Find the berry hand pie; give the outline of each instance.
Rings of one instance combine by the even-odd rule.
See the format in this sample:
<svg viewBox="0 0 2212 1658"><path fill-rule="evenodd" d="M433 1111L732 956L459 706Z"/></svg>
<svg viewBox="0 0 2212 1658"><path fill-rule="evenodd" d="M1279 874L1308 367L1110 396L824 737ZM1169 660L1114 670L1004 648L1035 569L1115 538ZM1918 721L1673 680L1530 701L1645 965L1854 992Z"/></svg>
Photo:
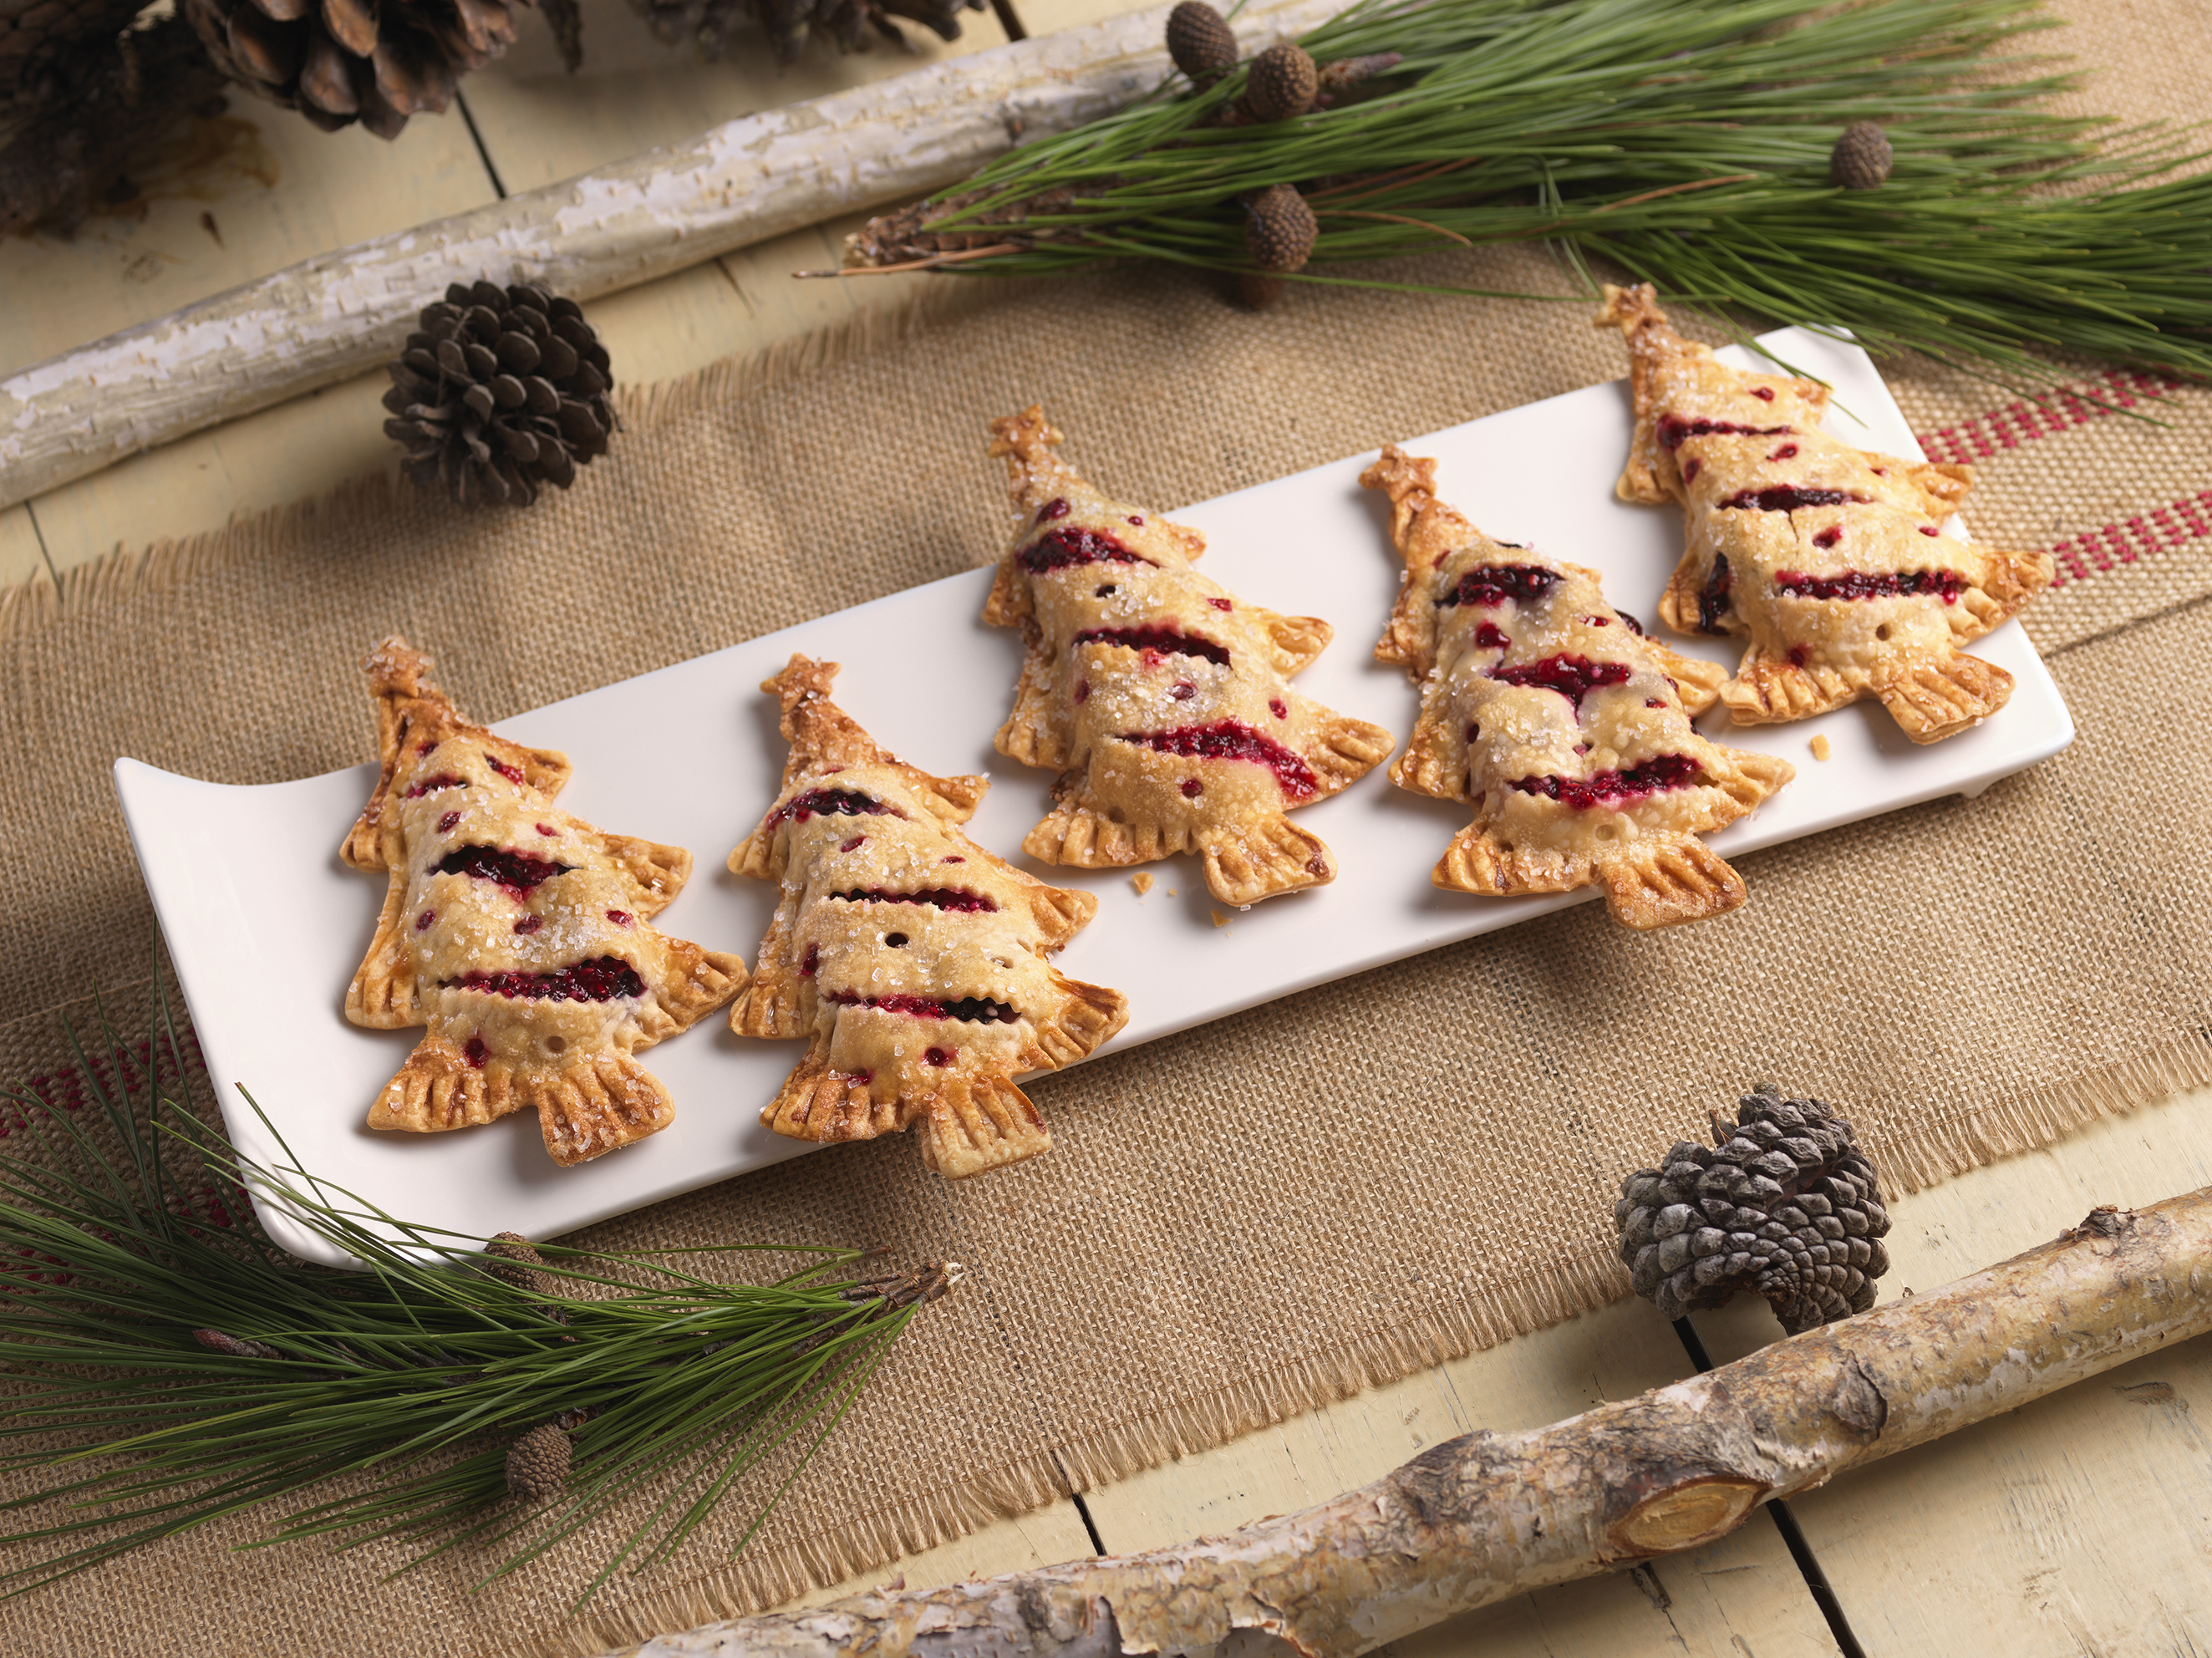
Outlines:
<svg viewBox="0 0 2212 1658"><path fill-rule="evenodd" d="M999 750L1029 765L1058 770L1054 811L1024 841L1024 850L1045 861L1083 867L1134 865L1194 849L1201 855L1211 894L1237 906L1334 880L1336 865L1322 841L1289 822L1289 810L1343 790L1388 756L1393 739L1380 727L1336 714L1291 689L1287 677L1315 660L1332 636L1328 623L1251 606L1190 568L1205 547L1199 533L1103 496L1051 452L1062 438L1036 408L994 422L991 455L1008 460L1017 532L983 611L987 623L1020 627L1028 646L1013 711L995 739Z"/></svg>
<svg viewBox="0 0 2212 1658"><path fill-rule="evenodd" d="M1629 343L1635 425L1630 459L1616 491L1625 501L1683 504L1687 550L1659 607L1662 618L1679 631L1747 636L1749 648L1721 698L1739 725L1802 720L1871 695L1877 698L1912 741L1929 744L1969 728L2002 708L2014 683L2008 672L1958 648L2007 621L2053 576L2048 555L1996 551L1945 533L1941 525L1970 489L1971 471L1961 465L1916 463L1854 449L1820 431L1829 393L1814 381L1734 370L1671 329L1649 284L1626 290L1608 285L1598 326L1618 325Z"/></svg>
<svg viewBox="0 0 2212 1658"><path fill-rule="evenodd" d="M428 661L396 637L382 643L365 663L378 707L382 774L340 854L351 867L389 878L378 930L344 1001L348 1019L374 1029L428 1025L428 1033L369 1112L371 1128L432 1132L483 1123L526 1108L536 1108L549 1155L565 1166L594 1158L666 1127L674 1114L669 1091L632 1056L731 1000L745 981L742 960L662 934L647 923L677 896L690 872L690 853L599 830L550 805L571 772L565 756L523 747L465 720L446 695L424 682Z"/></svg>
<svg viewBox="0 0 2212 1658"><path fill-rule="evenodd" d="M1715 701L1724 671L1667 650L1603 601L1596 573L1489 538L1434 495L1435 462L1388 446L1360 481L1390 497L1394 539L1407 566L1401 592L1376 657L1402 666L1421 689L1421 711L1406 752L1392 767L1393 781L1412 792L1472 804L1476 820L1456 835L1431 878L1438 888L1497 896L1561 892L1600 884L1615 920L1643 930L1725 914L1745 901L1742 879L1697 837L1747 814L1795 774L1783 760L1715 746L1694 731L1690 718Z"/></svg>
<svg viewBox="0 0 2212 1658"><path fill-rule="evenodd" d="M780 697L789 751L778 799L758 828L730 857L732 872L780 884L781 898L749 990L731 1011L732 1028L743 1036L809 1039L810 1048L762 1120L781 1134L819 1142L859 1139L917 1126L926 1166L955 1178L1037 1155L1049 1146L1048 1132L1013 1077L1080 1060L1124 1026L1127 1005L1121 993L1066 979L1046 962L1093 917L1097 902L1090 894L1050 888L982 849L961 832L988 787L982 777L934 778L888 754L827 697L837 666L797 657L762 689Z"/></svg>

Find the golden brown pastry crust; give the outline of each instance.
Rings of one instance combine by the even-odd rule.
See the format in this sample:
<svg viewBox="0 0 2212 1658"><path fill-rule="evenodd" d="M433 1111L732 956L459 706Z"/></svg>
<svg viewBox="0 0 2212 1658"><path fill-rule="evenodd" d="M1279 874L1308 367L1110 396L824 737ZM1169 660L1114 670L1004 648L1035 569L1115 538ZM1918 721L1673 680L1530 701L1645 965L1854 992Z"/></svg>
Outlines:
<svg viewBox="0 0 2212 1658"><path fill-rule="evenodd" d="M1036 407L993 422L992 455L1009 461L1016 533L983 612L988 623L1020 628L1028 644L1012 713L995 738L1000 753L1059 773L1053 811L1024 841L1024 851L1045 861L1088 867L1133 865L1194 850L1202 856L1209 890L1218 901L1238 905L1334 880L1336 866L1323 842L1291 823L1287 811L1345 789L1389 755L1393 739L1378 726L1335 713L1292 690L1287 678L1316 659L1332 636L1327 623L1252 606L1190 568L1205 549L1199 533L1103 496L1052 453L1062 437Z"/></svg>
<svg viewBox="0 0 2212 1658"><path fill-rule="evenodd" d="M369 1127L428 1133L485 1122L526 1108L537 1109L548 1153L564 1166L591 1159L653 1133L673 1119L670 1094L632 1055L732 999L745 980L743 961L662 933L646 924L676 896L690 872L689 852L603 832L551 805L571 770L563 755L525 748L465 720L424 677L428 661L396 637L382 642L364 663L377 703L381 768L376 788L340 850L349 865L388 878L377 932L345 998L348 1019L374 1029L428 1025L422 1041L370 1110Z"/></svg>
<svg viewBox="0 0 2212 1658"><path fill-rule="evenodd" d="M1802 720L1870 695L1878 698L1912 741L1929 744L1970 727L2003 707L2014 683L2007 671L1958 648L2008 620L2053 576L2049 555L1994 550L1951 535L1941 526L1972 487L1969 467L1908 461L1853 449L1819 430L1829 393L1812 380L1735 371L1671 329L1649 284L1626 289L1608 285L1597 325L1619 327L1629 349L1636 428L1618 495L1647 505L1678 501L1686 510L1686 551L1659 607L1662 618L1679 631L1746 635L1750 647L1721 697L1739 725Z"/></svg>
<svg viewBox="0 0 2212 1658"><path fill-rule="evenodd" d="M1713 702L1724 673L1647 638L1603 601L1596 573L1490 538L1434 495L1435 463L1387 446L1360 482L1390 496L1394 540L1407 564L1403 587L1376 656L1401 666L1422 689L1421 714L1391 779L1408 791L1472 805L1476 821L1458 834L1431 878L1438 887L1486 896L1522 896L1601 885L1614 918L1640 930L1701 919L1735 908L1747 896L1741 878L1697 837L1748 813L1795 774L1783 760L1714 745L1694 731L1690 717Z"/></svg>
<svg viewBox="0 0 2212 1658"><path fill-rule="evenodd" d="M827 696L838 666L797 656L762 689L780 698L789 751L776 804L728 861L732 872L780 884L781 895L748 992L731 1011L732 1029L745 1036L810 1039L810 1048L762 1120L778 1133L817 1142L865 1139L917 1126L926 1165L955 1178L1034 1156L1050 1144L1042 1121L1012 1078L1019 1072L1059 1067L1088 1054L1127 1023L1121 993L1066 979L1046 962L1096 914L1092 895L1049 887L993 855L960 832L988 786L982 777L933 778L884 750Z"/></svg>

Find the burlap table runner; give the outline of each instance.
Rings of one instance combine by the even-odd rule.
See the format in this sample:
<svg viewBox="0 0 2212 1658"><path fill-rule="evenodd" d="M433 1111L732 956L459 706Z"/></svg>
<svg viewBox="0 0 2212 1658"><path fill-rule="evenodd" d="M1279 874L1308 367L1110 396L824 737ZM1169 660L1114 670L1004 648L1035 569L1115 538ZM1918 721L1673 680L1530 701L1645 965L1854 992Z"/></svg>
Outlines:
<svg viewBox="0 0 2212 1658"><path fill-rule="evenodd" d="M905 1141L835 1149L601 1227L595 1241L671 1247L734 1238L848 1238L969 1263L971 1287L929 1315L743 1562L714 1572L712 1544L563 1625L586 1546L473 1597L483 1558L456 1558L387 1584L398 1550L229 1552L260 1530L245 1516L0 1607L9 1649L96 1652L568 1650L758 1604L1610 1299L1626 1287L1608 1247L1614 1183L1757 1078L1848 1102L1893 1185L1908 1187L2061 1134L2092 1117L2212 1078L2212 862L2204 847L2212 762L2196 731L2212 698L2212 394L2126 376L2081 376L2166 422L2011 404L1984 385L1904 362L1892 381L1932 451L1983 463L1973 522L1991 540L2059 549L2063 584L2028 616L2080 725L2070 751L1970 801L1948 799L1742 859L1754 902L1723 921L1632 938L1591 905L1320 989L1036 1084L1057 1143L1048 1158L962 1186L928 1177ZM629 433L579 489L528 513L461 517L378 482L188 544L127 556L1 598L0 884L12 906L0 968L0 1070L62 1098L74 1084L60 1020L85 1020L95 988L137 1029L155 932L107 778L115 755L231 783L294 778L362 761L373 736L355 665L367 641L398 629L434 653L464 706L494 719L988 561L1000 545L1001 485L980 451L985 417L1042 398L1079 439L1081 463L1127 498L1183 503L1620 374L1619 343L1588 326L1588 308L1320 291L1253 319L1182 279L1123 272L1055 287L969 289L927 315L733 365L629 402ZM2176 100L2212 61L2187 3L2112 9L2113 22L2197 52ZM1538 252L1440 261L1455 279L1565 291Z"/></svg>

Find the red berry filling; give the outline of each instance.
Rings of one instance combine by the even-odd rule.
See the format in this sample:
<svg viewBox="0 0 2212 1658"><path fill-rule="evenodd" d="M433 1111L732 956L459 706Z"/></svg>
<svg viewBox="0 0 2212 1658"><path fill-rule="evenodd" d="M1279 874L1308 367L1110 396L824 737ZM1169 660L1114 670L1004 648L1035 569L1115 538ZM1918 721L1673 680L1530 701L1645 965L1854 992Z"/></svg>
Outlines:
<svg viewBox="0 0 2212 1658"><path fill-rule="evenodd" d="M1648 708L1662 708L1667 706L1663 699L1655 698L1648 698L1644 705Z"/></svg>
<svg viewBox="0 0 2212 1658"><path fill-rule="evenodd" d="M1211 606L1224 612L1228 612L1233 610L1233 601L1226 598L1212 597L1206 601Z"/></svg>
<svg viewBox="0 0 2212 1658"><path fill-rule="evenodd" d="M1800 644L1791 646L1787 653L1789 660L1793 667L1803 669L1810 660L1810 652L1808 647Z"/></svg>
<svg viewBox="0 0 2212 1658"><path fill-rule="evenodd" d="M866 836L856 835L841 844L839 852L849 853L858 849L866 843Z"/></svg>
<svg viewBox="0 0 2212 1658"><path fill-rule="evenodd" d="M1940 535L1940 531L1936 526L1928 525L1918 526L1920 534L1935 538Z"/></svg>
<svg viewBox="0 0 2212 1658"><path fill-rule="evenodd" d="M415 924L415 930L419 932L426 931L434 923L437 913L434 909L426 909L417 918Z"/></svg>
<svg viewBox="0 0 2212 1658"><path fill-rule="evenodd" d="M1799 452L1799 446L1794 443L1787 443L1778 446L1768 455L1768 459L1771 462L1778 462L1795 458Z"/></svg>
<svg viewBox="0 0 2212 1658"><path fill-rule="evenodd" d="M1813 538L1814 546L1823 549L1828 549L1838 544L1843 537L1843 531L1840 525L1831 525L1816 533Z"/></svg>
<svg viewBox="0 0 2212 1658"><path fill-rule="evenodd" d="M482 1069L489 1056L489 1051L480 1036L472 1035L465 1044L464 1054L466 1063L473 1069Z"/></svg>
<svg viewBox="0 0 2212 1658"><path fill-rule="evenodd" d="M1139 628L1089 629L1076 635L1071 643L1075 646L1094 643L1135 649L1150 653L1192 655L1227 667L1231 655L1225 647L1206 639L1185 635L1172 626L1157 625Z"/></svg>
<svg viewBox="0 0 2212 1658"><path fill-rule="evenodd" d="M606 919L616 925L627 927L633 924L633 917L629 913L617 908L610 908L605 912Z"/></svg>
<svg viewBox="0 0 2212 1658"><path fill-rule="evenodd" d="M815 789L804 793L772 811L764 826L771 829L786 822L806 823L815 816L900 815L895 809L860 792L840 789Z"/></svg>
<svg viewBox="0 0 2212 1658"><path fill-rule="evenodd" d="M1509 647L1511 642L1508 635L1492 623L1485 621L1477 629L1474 641L1478 647L1504 650Z"/></svg>
<svg viewBox="0 0 2212 1658"><path fill-rule="evenodd" d="M542 836L551 838L556 836L558 831L552 826L541 823L534 825L536 831Z"/></svg>
<svg viewBox="0 0 2212 1658"><path fill-rule="evenodd" d="M1036 522L1041 525L1066 516L1071 509L1070 502L1065 498L1054 498L1040 508L1036 515Z"/></svg>
<svg viewBox="0 0 2212 1658"><path fill-rule="evenodd" d="M1780 485L1757 489L1745 489L1717 504L1722 509L1753 509L1767 512L1788 512L1804 507L1862 502L1869 498L1839 489Z"/></svg>
<svg viewBox="0 0 2212 1658"><path fill-rule="evenodd" d="M1687 420L1672 414L1661 416L1656 434L1662 446L1672 452L1691 438L1714 435L1795 435L1793 428L1786 425L1759 428L1732 422L1703 419Z"/></svg>
<svg viewBox="0 0 2212 1658"><path fill-rule="evenodd" d="M1288 709L1285 702L1279 698L1270 699L1268 706L1273 715L1279 719L1287 719Z"/></svg>
<svg viewBox="0 0 2212 1658"><path fill-rule="evenodd" d="M1017 555L1017 562L1028 572L1036 574L1102 562L1148 563L1108 533L1085 528L1074 527L1051 531Z"/></svg>
<svg viewBox="0 0 2212 1658"><path fill-rule="evenodd" d="M544 924L542 917L533 914L523 916L515 922L513 931L515 935L523 936L532 934L538 931Z"/></svg>
<svg viewBox="0 0 2212 1658"><path fill-rule="evenodd" d="M948 1050L936 1046L926 1049L923 1056L926 1063L934 1067L950 1066L957 1050Z"/></svg>
<svg viewBox="0 0 2212 1658"><path fill-rule="evenodd" d="M1543 567L1527 565L1486 565L1464 572L1450 593L1437 601L1440 608L1464 605L1488 606L1510 600L1525 604L1543 598L1560 579L1557 572Z"/></svg>
<svg viewBox="0 0 2212 1658"><path fill-rule="evenodd" d="M882 997L863 997L856 992L830 992L824 999L839 1005L861 1006L915 1017L983 1023L1013 1023L1019 1016L1010 1005L985 999L969 998L950 1001L902 993Z"/></svg>
<svg viewBox="0 0 2212 1658"><path fill-rule="evenodd" d="M1073 691L1073 700L1078 706L1088 701L1091 693L1091 687L1087 679L1079 681Z"/></svg>
<svg viewBox="0 0 2212 1658"><path fill-rule="evenodd" d="M853 902L872 902L924 905L957 913L993 913L999 908L988 896L954 889L930 889L908 892L858 888L830 895L832 898Z"/></svg>
<svg viewBox="0 0 2212 1658"><path fill-rule="evenodd" d="M1645 631L1639 619L1631 613L1616 610L1615 614L1632 633L1642 637Z"/></svg>
<svg viewBox="0 0 2212 1658"><path fill-rule="evenodd" d="M1731 611L1730 596L1732 578L1726 556L1717 555L1711 573L1698 595L1699 631L1709 634L1720 634L1725 630L1719 624Z"/></svg>
<svg viewBox="0 0 2212 1658"><path fill-rule="evenodd" d="M447 982L447 987L486 992L508 999L595 1002L643 996L646 987L635 969L621 957L605 956L547 972L507 971L495 973L472 972Z"/></svg>
<svg viewBox="0 0 2212 1658"><path fill-rule="evenodd" d="M519 901L537 885L569 870L571 866L534 858L507 849L473 844L449 853L434 866L434 873L460 874L495 882Z"/></svg>
<svg viewBox="0 0 2212 1658"><path fill-rule="evenodd" d="M1178 682L1170 690L1170 694L1171 698L1177 701L1188 701L1195 695L1195 687L1188 682Z"/></svg>
<svg viewBox="0 0 2212 1658"><path fill-rule="evenodd" d="M1682 463L1681 469L1683 479L1686 483L1693 483L1702 469L1702 460L1693 457Z"/></svg>
<svg viewBox="0 0 2212 1658"><path fill-rule="evenodd" d="M1703 780L1697 762L1684 754L1656 757L1627 769L1602 771L1587 779L1562 778L1554 774L1513 780L1509 786L1516 792L1543 796L1578 810L1616 803L1698 784Z"/></svg>
<svg viewBox="0 0 2212 1658"><path fill-rule="evenodd" d="M1188 727L1165 732L1120 733L1122 740L1178 757L1244 761L1267 766L1275 774L1283 796L1295 803L1310 799L1318 791L1317 780L1301 756L1239 721L1223 721L1206 727Z"/></svg>
<svg viewBox="0 0 2212 1658"><path fill-rule="evenodd" d="M1195 799L1203 793L1203 783L1200 779L1191 778L1184 780L1180 786L1181 793L1186 799Z"/></svg>
<svg viewBox="0 0 2212 1658"><path fill-rule="evenodd" d="M448 787L466 787L466 780L453 774L441 774L423 780L404 792L403 799L413 799Z"/></svg>
<svg viewBox="0 0 2212 1658"><path fill-rule="evenodd" d="M441 814L436 826L438 833L448 833L458 825L463 814L457 811L451 811Z"/></svg>
<svg viewBox="0 0 2212 1658"><path fill-rule="evenodd" d="M1771 404L1774 400L1775 393L1771 388L1761 386L1749 388L1749 395Z"/></svg>
<svg viewBox="0 0 2212 1658"><path fill-rule="evenodd" d="M1850 573L1832 576L1818 576L1796 572L1778 572L1773 579L1774 589L1783 596L1821 599L1856 599L1895 597L1938 596L1948 604L1955 603L1969 583L1961 573L1943 569L1896 573Z"/></svg>
<svg viewBox="0 0 2212 1658"><path fill-rule="evenodd" d="M818 945L810 943L805 950L799 969L801 976L815 976L819 968L819 951Z"/></svg>
<svg viewBox="0 0 2212 1658"><path fill-rule="evenodd" d="M1627 664L1617 662L1594 663L1581 656L1555 655L1531 664L1498 668L1490 677L1504 683L1548 689L1566 696L1578 709L1584 697L1594 689L1626 683L1631 671Z"/></svg>
<svg viewBox="0 0 2212 1658"><path fill-rule="evenodd" d="M513 782L520 785L526 780L523 774L520 770L504 762L495 756L486 755L487 762L494 772Z"/></svg>

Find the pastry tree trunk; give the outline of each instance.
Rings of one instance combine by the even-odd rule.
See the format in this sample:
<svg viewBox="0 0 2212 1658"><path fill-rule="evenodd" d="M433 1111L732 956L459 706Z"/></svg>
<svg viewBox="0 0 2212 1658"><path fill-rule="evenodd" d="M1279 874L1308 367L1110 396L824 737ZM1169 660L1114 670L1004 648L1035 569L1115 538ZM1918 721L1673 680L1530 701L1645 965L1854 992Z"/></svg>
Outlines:
<svg viewBox="0 0 2212 1658"><path fill-rule="evenodd" d="M1302 1655L1361 1653L1454 1614L1542 1587L1717 1540L1743 1521L1757 1503L1814 1488L1849 1467L1940 1436L2212 1327L2212 1187L2136 1212L2100 1210L2057 1241L1954 1284L1785 1340L1715 1370L1535 1430L1474 1433L1437 1445L1381 1480L1296 1514L1146 1555L1078 1562L942 1588L861 1594L818 1609L710 1625L630 1648L623 1658L725 1658L853 1652L959 1658L1209 1653L1240 1628L1272 1633Z"/></svg>

